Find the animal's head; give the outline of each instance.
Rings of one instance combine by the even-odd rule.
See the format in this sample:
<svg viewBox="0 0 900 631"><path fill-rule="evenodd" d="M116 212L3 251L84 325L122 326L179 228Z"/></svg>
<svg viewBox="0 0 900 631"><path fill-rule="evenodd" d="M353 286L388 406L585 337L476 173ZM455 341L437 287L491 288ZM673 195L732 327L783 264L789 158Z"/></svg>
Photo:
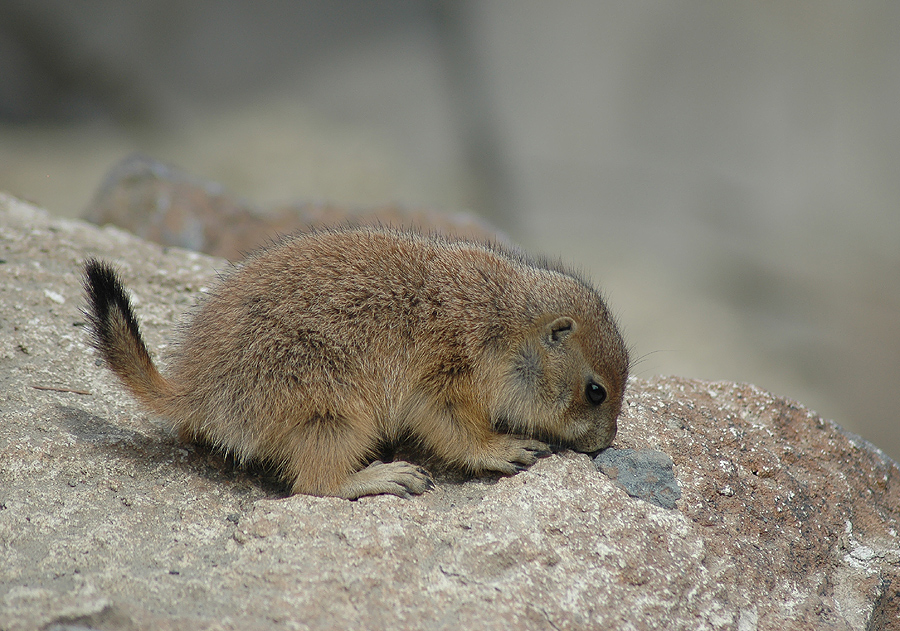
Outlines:
<svg viewBox="0 0 900 631"><path fill-rule="evenodd" d="M527 435L584 452L594 452L609 446L615 437L629 369L628 351L616 325L600 302L599 308L574 310L569 313L547 313L536 319L522 342L512 351L503 380L505 386L495 413L495 421L509 431Z"/></svg>

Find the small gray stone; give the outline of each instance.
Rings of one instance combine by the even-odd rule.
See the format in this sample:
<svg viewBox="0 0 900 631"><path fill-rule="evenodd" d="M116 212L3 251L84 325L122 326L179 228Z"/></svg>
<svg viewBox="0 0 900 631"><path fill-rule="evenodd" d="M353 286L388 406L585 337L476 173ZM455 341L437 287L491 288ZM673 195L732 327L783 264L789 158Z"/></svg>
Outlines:
<svg viewBox="0 0 900 631"><path fill-rule="evenodd" d="M673 474L673 462L665 453L648 449L616 449L610 448L603 451L593 460L597 468L620 486L632 497L641 499L666 509L675 509L676 501L681 498L681 489Z"/></svg>

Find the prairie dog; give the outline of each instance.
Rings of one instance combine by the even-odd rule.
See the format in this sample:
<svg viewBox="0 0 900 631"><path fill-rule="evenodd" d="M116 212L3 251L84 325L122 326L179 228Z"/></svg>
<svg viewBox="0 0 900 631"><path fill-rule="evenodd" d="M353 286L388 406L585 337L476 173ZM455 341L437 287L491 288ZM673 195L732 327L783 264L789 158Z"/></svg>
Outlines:
<svg viewBox="0 0 900 631"><path fill-rule="evenodd" d="M295 493L348 498L387 493L403 496L421 493L434 486L426 470L406 462L372 462L379 446L409 439L444 463L476 475L485 472L516 473L550 452L547 442L589 453L609 446L615 435L629 368L628 350L602 298L586 281L558 266L532 260L520 252L493 246L380 228L326 229L294 236L251 256L227 275L203 302L175 349L167 376L160 375L148 353L126 291L112 266L95 260L86 262L84 283L93 345L132 395L148 409L168 420L184 440L202 440L244 459L273 462Z"/></svg>

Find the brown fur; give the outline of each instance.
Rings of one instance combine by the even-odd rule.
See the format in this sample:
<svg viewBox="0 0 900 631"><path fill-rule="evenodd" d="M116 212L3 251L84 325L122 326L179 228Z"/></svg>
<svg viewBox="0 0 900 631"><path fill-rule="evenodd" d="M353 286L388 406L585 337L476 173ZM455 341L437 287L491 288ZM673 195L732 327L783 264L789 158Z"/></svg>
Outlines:
<svg viewBox="0 0 900 631"><path fill-rule="evenodd" d="M85 284L95 346L132 394L148 408L171 421L184 438L207 441L239 456L275 462L294 492L355 498L364 495L421 493L432 486L428 472L406 462L371 463L378 447L409 437L440 461L474 474L493 471L512 475L548 453L546 441L589 453L607 447L614 438L629 366L627 349L600 295L584 281L566 271L496 247L380 229L324 230L292 237L247 259L205 300L178 345L167 378L160 375L148 355L123 287L108 264L87 262ZM586 388L598 394L592 404Z"/></svg>

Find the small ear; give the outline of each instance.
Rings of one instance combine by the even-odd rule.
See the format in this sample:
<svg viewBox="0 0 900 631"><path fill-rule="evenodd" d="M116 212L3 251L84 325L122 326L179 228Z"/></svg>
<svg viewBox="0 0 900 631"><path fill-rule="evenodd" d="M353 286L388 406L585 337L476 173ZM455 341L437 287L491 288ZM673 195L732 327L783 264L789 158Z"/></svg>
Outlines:
<svg viewBox="0 0 900 631"><path fill-rule="evenodd" d="M552 321L546 325L544 332L544 339L547 344L551 346L558 346L570 333L574 332L577 326L574 320L567 316L562 316Z"/></svg>

